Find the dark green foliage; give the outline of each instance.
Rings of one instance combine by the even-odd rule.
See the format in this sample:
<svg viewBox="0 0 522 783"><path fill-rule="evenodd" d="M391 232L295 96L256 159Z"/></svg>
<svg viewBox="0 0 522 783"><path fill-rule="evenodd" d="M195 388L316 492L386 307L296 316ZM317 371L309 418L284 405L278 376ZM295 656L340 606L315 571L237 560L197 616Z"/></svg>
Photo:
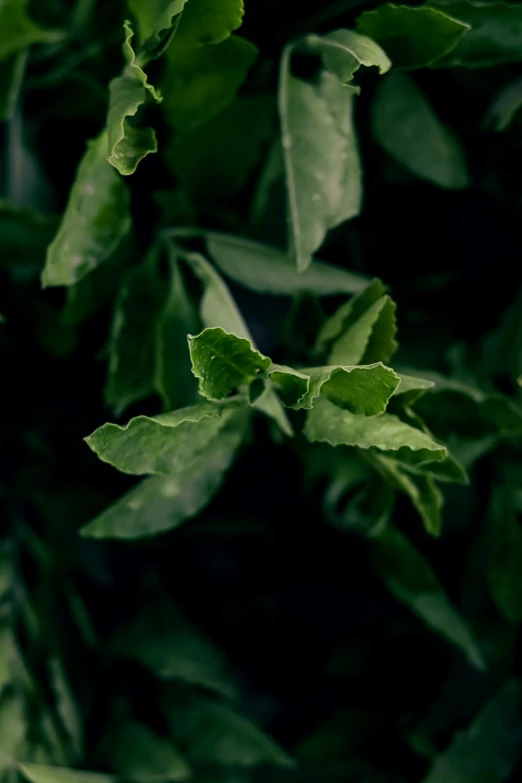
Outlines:
<svg viewBox="0 0 522 783"><path fill-rule="evenodd" d="M0 489L0 783L490 783L517 783L522 777L520 626L522 619L522 292L517 258L521 207L522 2L439 0L399 4L354 0L301 0L0 0L0 118L2 133L0 213L1 343L4 397Z"/></svg>

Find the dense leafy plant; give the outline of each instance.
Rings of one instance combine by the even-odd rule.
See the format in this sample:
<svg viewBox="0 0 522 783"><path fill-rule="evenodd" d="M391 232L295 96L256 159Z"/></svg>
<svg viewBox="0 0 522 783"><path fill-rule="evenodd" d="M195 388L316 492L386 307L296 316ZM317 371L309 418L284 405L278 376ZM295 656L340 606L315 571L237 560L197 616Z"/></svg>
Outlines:
<svg viewBox="0 0 522 783"><path fill-rule="evenodd" d="M522 323L518 265L513 262L521 203L522 3L442 0L412 5L344 0L318 3L243 0L0 0L0 109L4 136L0 222L3 321L0 334L5 392L0 567L0 777L42 783L256 782L493 783L519 780L522 725L517 636L522 616Z"/></svg>

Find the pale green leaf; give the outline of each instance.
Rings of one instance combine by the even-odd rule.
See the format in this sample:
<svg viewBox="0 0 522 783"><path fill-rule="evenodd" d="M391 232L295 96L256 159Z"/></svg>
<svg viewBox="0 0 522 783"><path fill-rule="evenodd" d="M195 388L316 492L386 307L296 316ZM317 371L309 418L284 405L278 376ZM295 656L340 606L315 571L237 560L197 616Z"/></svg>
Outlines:
<svg viewBox="0 0 522 783"><path fill-rule="evenodd" d="M174 135L165 152L166 162L185 192L192 198L204 204L212 203L233 197L245 186L253 170L259 161L264 147L273 132L273 99L267 96L248 96L237 98L223 111L199 127Z"/></svg>
<svg viewBox="0 0 522 783"><path fill-rule="evenodd" d="M293 48L289 46L284 51L280 69L279 102L287 195L290 248L299 272L303 272L311 264L313 255L322 244L328 230L359 213L362 199L361 169L357 143L352 117L354 93L343 86L337 77L327 72L322 72L316 83L309 83L293 76L290 66Z"/></svg>
<svg viewBox="0 0 522 783"><path fill-rule="evenodd" d="M232 420L196 455L185 464L179 463L174 471L169 474L145 479L81 530L83 536L93 538L112 538L131 539L154 535L177 527L187 520L195 516L207 505L218 490L244 436L245 422L241 415Z"/></svg>
<svg viewBox="0 0 522 783"><path fill-rule="evenodd" d="M171 604L159 602L146 609L129 625L117 632L111 643L112 653L137 661L162 680L172 680L199 686L229 697L236 696L236 685L227 670L223 652L217 647L199 630L195 627Z"/></svg>
<svg viewBox="0 0 522 783"><path fill-rule="evenodd" d="M290 257L285 253L273 247L232 235L205 232L208 251L221 270L233 280L259 293L291 295L301 292L310 292L319 296L342 293L356 293L364 289L368 281L361 275L322 262L313 262L304 273L298 273Z"/></svg>
<svg viewBox="0 0 522 783"><path fill-rule="evenodd" d="M103 132L97 139L90 141L78 169L70 194L68 203L57 234L48 249L45 267L42 273L43 286L73 285L108 258L114 251L131 226L128 189L120 177L107 162L107 135Z"/></svg>
<svg viewBox="0 0 522 783"><path fill-rule="evenodd" d="M290 368L274 365L269 370L270 378L275 385L284 404L297 409L302 408L310 410L314 407L316 399L320 396L353 413L365 416L374 416L384 412L388 401L399 383L399 378L390 368L378 363L367 366L346 367L334 366L302 369L298 372Z"/></svg>
<svg viewBox="0 0 522 783"><path fill-rule="evenodd" d="M117 415L121 414L129 405L153 393L156 368L155 359L156 319L161 317L165 300L165 286L157 271L156 259L153 254L142 264L129 272L122 285L116 301L109 343L109 356L108 375L104 395L107 404L114 408Z"/></svg>
<svg viewBox="0 0 522 783"><path fill-rule="evenodd" d="M513 679L507 682L486 704L465 731L456 733L448 748L436 756L430 770L421 783L502 783L507 780L519 757L522 739L522 720L520 716L521 696L520 682Z"/></svg>
<svg viewBox="0 0 522 783"><path fill-rule="evenodd" d="M286 752L251 722L229 706L194 692L182 691L178 688L166 693L162 700L163 711L167 719L173 739L185 748L189 759L202 764L238 768L248 768L260 765L271 765L283 767L293 766L293 762Z"/></svg>
<svg viewBox="0 0 522 783"><path fill-rule="evenodd" d="M389 526L373 540L372 560L376 570L396 599L406 605L430 627L463 652L471 663L481 669L485 668L483 655L466 622L452 604L428 561L398 529Z"/></svg>
<svg viewBox="0 0 522 783"><path fill-rule="evenodd" d="M52 43L60 39L61 33L57 31L42 29L27 15L26 10L29 0L0 0L0 61L37 43Z"/></svg>
<svg viewBox="0 0 522 783"><path fill-rule="evenodd" d="M403 373L397 373L400 379L400 383L392 395L401 397L401 402L406 405L410 405L426 393L426 392L434 387L434 382L428 379Z"/></svg>
<svg viewBox="0 0 522 783"><path fill-rule="evenodd" d="M488 67L504 63L518 62L522 61L522 2L483 2L483 0L440 0L432 4L450 16L469 25L471 29L464 34L456 47L445 57L436 63L436 67L445 67L464 66L469 68Z"/></svg>
<svg viewBox="0 0 522 783"><path fill-rule="evenodd" d="M468 186L469 178L465 153L460 143L449 128L442 123L420 89L413 80L399 72L393 72L378 85L372 106L371 124L374 138L382 146L384 150L414 175L444 189L462 189Z"/></svg>
<svg viewBox="0 0 522 783"><path fill-rule="evenodd" d="M197 312L186 290L179 264L174 259L170 265L170 284L167 299L156 321L155 382L155 389L161 397L166 411L190 405L197 400L197 383L192 373L187 338L188 334L197 331L199 327Z"/></svg>
<svg viewBox="0 0 522 783"><path fill-rule="evenodd" d="M92 772L87 772L61 767L36 764L29 764L25 763L20 765L19 769L24 777L31 783L113 783L116 779L114 776Z"/></svg>
<svg viewBox="0 0 522 783"><path fill-rule="evenodd" d="M98 428L93 434L86 438L86 442L102 461L107 462L123 472L136 475L153 474L174 474L181 470L186 472L193 461L200 462L202 453L236 412L237 403L221 405L202 402L195 405L153 417L139 416L132 419L124 426L108 423Z"/></svg>
<svg viewBox="0 0 522 783"><path fill-rule="evenodd" d="M249 340L227 333L221 328L206 329L196 337L189 336L189 347L194 375L199 379L199 390L201 395L211 400L221 400L230 395L233 391L249 384L267 370L271 363L270 359L261 355L258 351L253 348Z"/></svg>
<svg viewBox="0 0 522 783"><path fill-rule="evenodd" d="M427 6L414 7L387 3L371 11L364 11L357 20L357 31L376 41L383 47L395 67L408 69L421 68L434 62L453 50L470 26L466 23L453 18L440 9Z"/></svg>
<svg viewBox="0 0 522 783"><path fill-rule="evenodd" d="M227 287L219 275L203 256L195 253L187 253L181 256L188 264L203 284L204 290L200 305L200 315L204 326L208 328L219 327L227 332L246 339L252 341L249 331Z"/></svg>
<svg viewBox="0 0 522 783"><path fill-rule="evenodd" d="M339 29L323 36L310 35L306 37L305 42L307 47L321 55L325 68L337 77L345 85L350 84L356 71L362 66L371 67L377 67L380 74L387 72L392 64L386 54L376 42L365 35L346 29Z"/></svg>
<svg viewBox="0 0 522 783"><path fill-rule="evenodd" d="M384 413L378 416L361 416L342 409L326 399L319 398L308 415L304 430L305 434L310 441L326 442L333 446L345 445L374 450L415 465L445 459L447 452L446 448L432 439L429 435L407 424L394 415Z"/></svg>
<svg viewBox="0 0 522 783"><path fill-rule="evenodd" d="M124 726L118 733L112 759L113 766L123 779L140 783L166 783L170 781L187 780L191 775L191 769L181 754L171 741L154 733L144 725L137 722L133 722Z"/></svg>
<svg viewBox="0 0 522 783"><path fill-rule="evenodd" d="M318 336L316 344L316 352L324 352L332 342L340 337L345 330L349 328L376 302L384 296L385 292L385 287L379 279L374 278L359 294L346 302L324 323Z"/></svg>
<svg viewBox="0 0 522 783"><path fill-rule="evenodd" d="M206 123L225 109L232 101L258 56L258 50L255 45L241 37L234 35L217 45L186 47L178 44L181 36L182 21L178 34L168 53L166 70L162 81L163 105L167 122L175 128L191 130ZM189 135L184 146L188 146Z"/></svg>
<svg viewBox="0 0 522 783"><path fill-rule="evenodd" d="M157 143L155 131L151 128L138 129L129 123L128 118L135 115L148 98L156 102L161 102L161 96L149 82L131 44L133 33L130 23L124 22L125 37L123 48L124 57L127 63L121 75L111 81L109 87L110 97L107 118L108 150L108 161L123 175L131 175L136 169L138 164L146 155L157 151Z"/></svg>
<svg viewBox="0 0 522 783"><path fill-rule="evenodd" d="M139 33L139 39L142 44L151 40L159 43L162 33L169 31L172 26L174 18L183 11L187 0L127 0L127 4L129 9L134 15L136 19Z"/></svg>

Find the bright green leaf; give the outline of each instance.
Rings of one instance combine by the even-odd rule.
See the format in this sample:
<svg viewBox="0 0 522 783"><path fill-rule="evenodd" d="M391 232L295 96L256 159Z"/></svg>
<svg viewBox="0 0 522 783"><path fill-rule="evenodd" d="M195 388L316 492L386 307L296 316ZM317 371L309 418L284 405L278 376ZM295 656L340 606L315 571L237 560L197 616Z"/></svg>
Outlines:
<svg viewBox="0 0 522 783"><path fill-rule="evenodd" d="M251 722L230 707L195 692L185 692L175 689L166 693L161 702L174 740L184 747L189 758L200 764L236 768L247 768L262 765L271 765L283 767L292 766L293 762L286 752Z"/></svg>
<svg viewBox="0 0 522 783"><path fill-rule="evenodd" d="M187 0L127 0L127 4L129 9L134 15L137 21L140 42L143 44L151 39L159 43L161 38L161 34L169 31L172 26L174 18L183 11Z"/></svg>
<svg viewBox="0 0 522 783"><path fill-rule="evenodd" d="M399 383L397 375L390 369L379 363L370 366L306 368L296 372L290 368L274 365L270 368L269 375L276 387L284 404L297 409L302 408L310 410L314 407L316 399L320 396L353 413L365 416L374 416L384 412L388 401Z"/></svg>
<svg viewBox="0 0 522 783"><path fill-rule="evenodd" d="M97 139L90 141L78 169L70 194L68 203L57 234L48 249L45 267L42 273L42 285L47 286L72 285L98 266L112 254L131 226L129 207L129 192L124 182L107 162L107 135L103 132Z"/></svg>
<svg viewBox="0 0 522 783"><path fill-rule="evenodd" d="M203 402L192 406L153 417L139 416L132 419L124 426L108 423L98 428L93 434L86 438L86 442L102 461L107 462L123 472L137 475L152 474L174 474L181 470L186 472L193 461L200 462L202 454L206 448L235 413L236 404L219 405Z"/></svg>
<svg viewBox="0 0 522 783"><path fill-rule="evenodd" d="M177 527L187 520L197 515L210 501L219 488L243 438L244 432L244 420L240 415L236 420L232 419L196 456L192 450L192 456L187 464L180 463L170 474L145 479L81 530L83 536L93 538L114 538L131 539L154 535Z"/></svg>
<svg viewBox="0 0 522 783"><path fill-rule="evenodd" d="M259 293L291 295L301 292L311 292L318 296L342 293L356 293L364 289L368 281L361 275L322 262L313 262L304 273L298 274L294 264L287 254L273 247L232 235L207 232L205 235L208 251L221 270L233 280Z"/></svg>
<svg viewBox="0 0 522 783"><path fill-rule="evenodd" d="M124 56L127 63L121 75L112 80L109 86L110 97L107 118L108 150L108 161L123 175L129 175L135 172L138 164L146 155L157 151L157 143L155 131L151 128L139 129L129 123L128 118L135 115L148 98L156 102L161 102L161 96L149 82L131 44L133 33L130 23L124 22L125 38L123 49Z"/></svg>
<svg viewBox="0 0 522 783"><path fill-rule="evenodd" d="M61 767L36 764L25 764L20 765L20 770L24 777L31 783L113 783L116 779L114 776L65 768Z"/></svg>
<svg viewBox="0 0 522 783"><path fill-rule="evenodd" d="M241 27L244 11L243 0L189 0L184 12L176 37L176 48L183 48L217 44L227 39L233 31Z"/></svg>
<svg viewBox="0 0 522 783"><path fill-rule="evenodd" d="M188 48L178 45L178 35L169 51L166 70L162 82L165 117L174 128L192 130L206 123L225 109L233 100L239 88L244 82L251 67L257 59L258 51L255 45L238 36L231 36L218 45L200 46ZM188 136L184 143L186 147L191 136ZM179 36L181 38L182 23L180 27Z"/></svg>
<svg viewBox="0 0 522 783"><path fill-rule="evenodd" d="M374 539L373 544L372 558L375 569L397 600L405 604L430 627L463 652L472 664L481 669L485 668L483 656L465 621L453 606L438 580L428 561L398 529L389 527Z"/></svg>
<svg viewBox="0 0 522 783"><path fill-rule="evenodd" d="M371 119L373 136L383 149L413 174L418 177L446 189L462 189L468 186L469 180L465 153L456 137L439 119L418 86L408 77L398 72L394 72L385 78L378 86L373 102Z"/></svg>
<svg viewBox="0 0 522 783"><path fill-rule="evenodd" d="M445 447L437 443L427 434L405 423L395 416L385 413L378 416L361 416L342 409L328 400L319 398L308 415L304 430L306 436L312 442L326 442L333 446L345 445L354 446L364 449L373 449L398 459L414 465L441 460L445 458L447 451Z"/></svg>
<svg viewBox="0 0 522 783"><path fill-rule="evenodd" d="M471 29L464 34L456 47L444 58L436 63L436 67L445 67L464 66L469 68L488 67L503 63L520 62L522 58L522 3L512 2L487 2L471 0L439 0L432 4L448 15L469 25Z"/></svg>
<svg viewBox="0 0 522 783"><path fill-rule="evenodd" d="M261 355L258 351L253 348L251 342L235 335L227 333L222 328L204 329L200 335L193 337L189 337L189 348L194 374L199 380L199 390L201 395L211 400L221 400L230 395L233 391L249 384L268 369L271 363L270 359Z"/></svg>
<svg viewBox="0 0 522 783"><path fill-rule="evenodd" d="M519 756L522 739L522 721L520 715L521 696L520 683L514 679L508 681L486 704L464 732L457 732L448 748L436 756L430 771L421 783L500 783L507 780Z"/></svg>
<svg viewBox="0 0 522 783"><path fill-rule="evenodd" d="M424 67L436 61L453 50L469 27L466 23L459 21L444 13L441 9L424 6L413 7L388 3L374 10L362 12L357 21L357 31L376 41L383 47L395 67L411 69Z"/></svg>
<svg viewBox="0 0 522 783"><path fill-rule="evenodd" d="M223 652L195 627L171 604L156 602L145 610L129 625L117 632L111 643L111 649L114 654L136 660L162 680L174 680L203 687L227 697L234 697L236 693L236 686L226 668Z"/></svg>
<svg viewBox="0 0 522 783"><path fill-rule="evenodd" d="M191 770L184 758L171 741L154 733L144 725L136 721L125 725L118 734L112 760L114 767L123 779L140 783L165 783L172 781L185 780L191 776Z"/></svg>

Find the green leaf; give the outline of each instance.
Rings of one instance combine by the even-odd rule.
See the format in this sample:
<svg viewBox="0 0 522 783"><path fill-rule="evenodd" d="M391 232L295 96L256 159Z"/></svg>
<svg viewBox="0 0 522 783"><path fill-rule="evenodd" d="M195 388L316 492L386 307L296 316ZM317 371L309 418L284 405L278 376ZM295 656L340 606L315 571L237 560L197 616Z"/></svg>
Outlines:
<svg viewBox="0 0 522 783"><path fill-rule="evenodd" d="M377 43L364 35L345 29L340 29L323 36L310 35L305 38L306 47L320 54L325 68L339 79L345 85L349 85L360 66L377 67L380 74L387 72L392 64L386 54ZM358 88L351 88L356 90L358 93Z"/></svg>
<svg viewBox="0 0 522 783"><path fill-rule="evenodd" d="M296 409L303 408L310 410L315 406L316 399L321 396L342 408L362 416L374 416L384 412L389 399L400 381L394 371L379 363L367 366L307 368L297 372L289 368L273 365L269 372L271 378L277 389L284 404Z"/></svg>
<svg viewBox="0 0 522 783"><path fill-rule="evenodd" d="M273 99L263 96L248 97L239 97L216 116L200 126L175 135L168 146L165 155L167 163L186 193L192 198L205 204L233 197L244 187L261 156L263 148L273 131Z"/></svg>
<svg viewBox="0 0 522 783"><path fill-rule="evenodd" d="M324 296L341 293L357 293L364 289L368 281L361 275L322 262L313 262L304 273L298 273L293 262L287 254L273 247L232 235L206 232L205 235L208 251L222 272L235 281L259 293L291 295L303 292L311 292L318 296Z"/></svg>
<svg viewBox="0 0 522 783"><path fill-rule="evenodd" d="M228 396L236 389L249 384L267 370L271 363L270 359L261 355L257 350L253 349L251 342L246 339L227 333L221 328L206 329L196 337L189 336L189 347L194 375L199 379L199 390L201 395L211 400L221 400Z"/></svg>
<svg viewBox="0 0 522 783"><path fill-rule="evenodd" d="M396 599L406 605L430 627L463 652L471 663L480 669L485 669L484 659L480 649L465 621L453 606L438 580L429 562L397 528L389 527L373 540L372 561L376 570Z"/></svg>
<svg viewBox="0 0 522 783"><path fill-rule="evenodd" d="M12 118L16 107L20 90L25 72L27 60L27 53L22 51L11 55L0 62L0 121L6 121Z"/></svg>
<svg viewBox="0 0 522 783"><path fill-rule="evenodd" d="M204 291L200 305L200 316L204 326L208 328L219 327L228 333L247 340L254 346L253 340L245 323L227 287L215 269L201 255L194 253L186 253L179 255L192 269L202 282L204 286ZM261 396L252 405L275 420L280 428L287 436L291 437L293 432L282 406L274 390L269 386Z"/></svg>
<svg viewBox="0 0 522 783"><path fill-rule="evenodd" d="M92 772L88 772L54 766L24 763L19 766L20 771L25 778L31 783L113 783L116 779L114 776Z"/></svg>
<svg viewBox="0 0 522 783"><path fill-rule="evenodd" d="M236 411L237 403L219 405L203 402L192 406L153 417L139 416L132 419L124 426L108 423L100 427L91 435L85 439L89 446L101 460L112 465L122 472L138 475L151 474L173 474L181 470L186 472L193 461L200 462L202 453L233 416Z"/></svg>
<svg viewBox="0 0 522 783"><path fill-rule="evenodd" d="M308 415L304 430L306 437L312 442L326 442L333 446L345 445L358 447L362 449L374 449L393 457L415 465L442 460L447 456L447 449L433 440L429 435L405 423L395 416L385 413L378 416L361 416L342 409L328 400L319 398Z"/></svg>
<svg viewBox="0 0 522 783"><path fill-rule="evenodd" d="M191 775L191 770L184 758L170 740L159 736L138 721L126 725L118 734L113 756L113 765L121 777L127 780L142 783L163 783L169 781L187 780Z"/></svg>
<svg viewBox="0 0 522 783"><path fill-rule="evenodd" d="M52 43L58 40L61 34L57 31L42 29L26 14L27 0L3 0L0 4L0 61L4 60L16 53L26 49L33 44L40 43Z"/></svg>
<svg viewBox="0 0 522 783"><path fill-rule="evenodd" d="M466 731L456 733L449 747L436 757L430 771L423 780L423 783L469 783L500 783L507 780L520 754L520 744L522 740L522 722L520 716L521 695L519 682L511 679L491 698L477 715Z"/></svg>
<svg viewBox="0 0 522 783"><path fill-rule="evenodd" d="M184 253L181 257L190 267L194 273L201 281L204 287L204 291L200 304L200 317L205 327L210 328L219 327L227 332L251 341L252 339L247 327L227 287L219 275L203 256L195 253Z"/></svg>
<svg viewBox="0 0 522 783"><path fill-rule="evenodd" d="M522 529L507 490L503 493L497 489L493 497L491 519L489 523L490 547L490 560L488 574L492 595L499 609L509 622L516 624L522 622Z"/></svg>
<svg viewBox="0 0 522 783"><path fill-rule="evenodd" d="M83 754L83 730L82 719L72 691L66 676L62 662L58 657L54 657L50 662L51 683L56 699L56 710L70 741L78 760L82 760Z"/></svg>
<svg viewBox="0 0 522 783"><path fill-rule="evenodd" d="M157 143L155 131L151 128L139 129L129 123L128 118L135 115L148 98L159 104L161 96L148 81L147 76L143 70L141 61L137 58L131 43L134 34L129 22L124 23L125 37L123 48L123 53L127 63L121 75L112 80L109 85L110 97L107 118L108 152L108 160L123 176L134 173L140 161L147 155L157 151Z"/></svg>
<svg viewBox="0 0 522 783"><path fill-rule="evenodd" d="M219 488L244 436L245 423L243 417L239 416L231 419L197 455L190 443L191 457L187 463L179 463L174 471L166 475L145 479L81 530L83 536L91 538L112 538L131 539L154 535L177 527L200 512L210 501Z"/></svg>
<svg viewBox="0 0 522 783"><path fill-rule="evenodd" d="M116 301L109 344L109 358L108 375L104 394L106 402L119 415L131 404L154 392L156 366L155 361L156 319L161 317L165 300L165 286L158 273L156 256L153 252L144 263L129 272L122 285Z"/></svg>
<svg viewBox="0 0 522 783"><path fill-rule="evenodd" d="M398 373L401 382L392 395L401 397L401 402L406 405L411 405L428 391L434 388L434 382L428 379L402 373Z"/></svg>
<svg viewBox="0 0 522 783"><path fill-rule="evenodd" d="M394 456L375 453L371 454L371 461L380 474L389 482L408 496L423 522L426 531L434 536L439 536L442 528L442 519L441 515L444 499L437 486L431 471L438 465L443 465L448 458L447 454L437 461L428 461L416 471L411 469L411 460L404 459L404 453L399 452Z"/></svg>
<svg viewBox="0 0 522 783"><path fill-rule="evenodd" d="M244 12L243 0L190 0L185 9L176 37L176 48L196 47L220 43L228 38L232 32L241 26Z"/></svg>
<svg viewBox="0 0 522 783"><path fill-rule="evenodd" d="M162 680L174 680L199 686L231 698L236 697L236 686L227 671L223 653L200 631L196 628L171 604L159 602L146 609L129 625L117 632L111 643L112 653L137 661Z"/></svg>
<svg viewBox="0 0 522 783"><path fill-rule="evenodd" d="M139 32L139 39L142 44L152 41L159 44L163 35L172 28L174 18L182 12L186 4L187 0L127 0L128 9L134 14Z"/></svg>
<svg viewBox="0 0 522 783"><path fill-rule="evenodd" d="M308 83L291 75L290 64L293 47L286 47L281 64L279 96L283 151L285 169L291 254L295 260L299 272L305 271L312 261L312 256L322 244L328 230L359 213L362 199L361 167L352 116L353 92L343 86L337 77L323 71L315 84Z"/></svg>
<svg viewBox="0 0 522 783"><path fill-rule="evenodd" d="M502 2L477 2L470 0L440 0L433 4L448 15L469 25L471 29L465 33L456 47L445 57L436 63L436 67L445 67L464 66L469 68L488 67L504 63L518 62L522 61L522 4Z"/></svg>
<svg viewBox="0 0 522 783"><path fill-rule="evenodd" d="M484 120L484 125L498 132L505 131L510 126L521 107L522 109L522 79L518 78L508 84L496 95L491 104Z"/></svg>
<svg viewBox="0 0 522 783"><path fill-rule="evenodd" d="M378 361L388 362L397 348L396 338L395 303L384 292L384 287L379 279L374 279L366 289L343 305L325 322L317 338L316 352L320 354L329 349L328 364L355 365L362 363L366 364Z"/></svg>
<svg viewBox="0 0 522 783"><path fill-rule="evenodd" d="M206 123L225 109L233 100L238 90L245 80L258 55L258 50L256 46L240 36L231 36L218 45L188 47L179 45L183 26L182 22L174 43L169 50L166 69L162 84L165 116L168 123L178 129L192 130ZM184 141L186 147L191 136Z"/></svg>
<svg viewBox="0 0 522 783"><path fill-rule="evenodd" d="M42 286L73 285L98 266L110 256L130 229L129 193L125 184L107 161L107 135L103 132L97 139L90 141L78 169L58 232L48 249L45 267L42 273Z"/></svg>
<svg viewBox="0 0 522 783"><path fill-rule="evenodd" d="M453 50L470 26L466 23L453 18L440 9L427 6L413 7L388 3L372 11L364 11L357 20L357 31L377 41L384 49L396 68L416 69L426 66L436 61Z"/></svg>
<svg viewBox="0 0 522 783"><path fill-rule="evenodd" d="M286 752L251 722L228 706L194 692L184 692L177 688L172 691L167 691L162 700L162 705L174 740L185 748L189 759L201 764L237 768L247 768L263 765L272 765L282 767L292 766L293 762Z"/></svg>
<svg viewBox="0 0 522 783"><path fill-rule="evenodd" d="M192 404L197 398L197 384L192 372L187 339L188 334L199 329L199 321L196 310L186 291L181 271L178 263L174 258L170 264L170 285L168 295L163 308L159 314L156 323L156 336L155 389L161 397L166 411Z"/></svg>
<svg viewBox="0 0 522 783"><path fill-rule="evenodd" d="M465 153L456 137L439 119L418 86L408 77L398 72L394 72L385 78L378 86L372 106L371 122L373 136L383 149L415 176L446 189L462 189L468 187L469 179Z"/></svg>

